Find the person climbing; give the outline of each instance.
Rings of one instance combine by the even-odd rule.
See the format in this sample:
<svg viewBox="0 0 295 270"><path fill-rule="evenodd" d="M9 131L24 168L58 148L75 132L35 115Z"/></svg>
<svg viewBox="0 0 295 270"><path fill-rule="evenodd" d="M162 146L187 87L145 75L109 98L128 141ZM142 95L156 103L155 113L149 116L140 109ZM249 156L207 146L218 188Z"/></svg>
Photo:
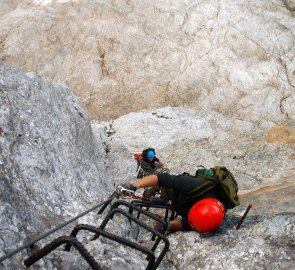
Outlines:
<svg viewBox="0 0 295 270"><path fill-rule="evenodd" d="M143 163L142 161L140 165L141 167L143 172L141 176L146 176L152 174L156 174L170 171L166 168L164 168L164 162L158 158L156 156L155 149L153 148L147 148L142 151L142 157ZM165 203L169 201L171 196L171 191L172 190L163 188L155 187L144 188L143 197L147 198L151 198L151 200L160 202ZM154 197L158 194L160 194L160 198L158 197ZM143 178L141 177L136 177L139 178Z"/></svg>
<svg viewBox="0 0 295 270"><path fill-rule="evenodd" d="M201 233L205 232L209 232L218 228L222 224L225 214L225 208L223 203L216 188L216 182L185 174L179 175L171 175L167 173L163 173L155 175L157 174L150 175L136 181L134 185L130 183L125 183L121 185L125 188L134 193L137 189L151 187L161 187L172 190L171 201L172 207L182 219L175 219L169 222L167 230L171 232L180 231L187 231L194 230Z"/></svg>
<svg viewBox="0 0 295 270"><path fill-rule="evenodd" d="M147 162L151 167L153 169L159 168L163 168L164 166L164 162L155 156L155 150L153 148L150 148L143 150L142 155L143 161Z"/></svg>

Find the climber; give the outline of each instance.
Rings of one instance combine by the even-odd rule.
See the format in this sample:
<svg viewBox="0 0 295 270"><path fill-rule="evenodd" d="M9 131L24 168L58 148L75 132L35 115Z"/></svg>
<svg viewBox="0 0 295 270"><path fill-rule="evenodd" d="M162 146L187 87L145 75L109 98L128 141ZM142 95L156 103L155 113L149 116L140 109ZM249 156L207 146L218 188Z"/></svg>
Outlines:
<svg viewBox="0 0 295 270"><path fill-rule="evenodd" d="M164 164L162 160L161 160L155 156L155 150L153 148L149 148L144 150L143 149L142 155L143 161L147 162L151 167L152 169L159 168L163 168Z"/></svg>
<svg viewBox="0 0 295 270"><path fill-rule="evenodd" d="M150 175L136 181L134 185L130 183L124 183L122 186L134 193L137 189L149 187L163 187L168 189L172 189L172 198L171 196L172 207L182 219L175 219L169 222L168 228L167 230L171 232L180 231L187 231L194 230L200 232L200 233L212 231L216 229L222 224L225 213L225 209L223 204L218 196L218 193L215 187L216 183L189 175L171 175L167 173L163 173L156 175L157 174Z"/></svg>
<svg viewBox="0 0 295 270"><path fill-rule="evenodd" d="M153 148L147 148L142 151L142 160L140 163L141 171L138 175L137 179L142 177L145 176L153 174L165 173L169 172L169 169L165 168L164 167L164 162L155 156L155 149ZM150 188L145 188L143 195L146 198L151 198L151 200L163 201L161 202L164 203L168 202L171 198L171 191L170 189L155 187L148 187ZM161 199L154 197L157 195L155 194L160 194Z"/></svg>

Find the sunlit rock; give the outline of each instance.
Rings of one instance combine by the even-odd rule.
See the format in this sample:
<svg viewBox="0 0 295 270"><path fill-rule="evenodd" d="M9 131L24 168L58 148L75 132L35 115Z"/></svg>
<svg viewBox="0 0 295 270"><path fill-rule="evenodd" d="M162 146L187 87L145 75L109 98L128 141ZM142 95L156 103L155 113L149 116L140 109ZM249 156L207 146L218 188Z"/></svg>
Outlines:
<svg viewBox="0 0 295 270"><path fill-rule="evenodd" d="M0 59L28 71L33 71L46 78L67 83L80 99L91 119L104 120L114 119L127 113L148 108L158 108L166 106L188 106L204 111L217 111L228 116L250 120L257 123L270 120L280 122L289 118L294 119L294 89L295 85L294 66L294 32L295 26L293 16L295 1L262 0L258 2L221 0L201 1L124 1L110 1L29 0L9 2L2 0L9 7L2 11L0 30Z"/></svg>

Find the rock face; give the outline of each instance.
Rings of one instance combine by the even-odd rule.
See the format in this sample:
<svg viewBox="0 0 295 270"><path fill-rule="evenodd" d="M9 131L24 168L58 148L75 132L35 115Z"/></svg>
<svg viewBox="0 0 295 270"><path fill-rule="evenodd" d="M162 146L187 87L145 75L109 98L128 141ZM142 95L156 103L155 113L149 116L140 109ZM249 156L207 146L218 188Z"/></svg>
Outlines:
<svg viewBox="0 0 295 270"><path fill-rule="evenodd" d="M9 250L15 249L24 240L29 240L53 226L57 226L69 218L106 197L109 183L105 179L105 152L102 143L96 140L91 129L90 123L83 109L77 99L67 87L42 80L38 75L31 73L25 74L6 65L1 62L0 67L1 112L0 125L1 150L0 173L0 189L1 193L0 202L0 236L1 256Z"/></svg>
<svg viewBox="0 0 295 270"><path fill-rule="evenodd" d="M211 166L224 165L232 171L239 184L242 205L229 211L223 225L216 232L204 235L191 232L168 235L171 247L158 269L292 269L294 262L295 156L294 152L295 134L295 41L294 0L233 1L229 0L128 1L42 0L0 0L0 61L0 82L0 257L24 243L103 200L114 190L114 185L135 180L137 167L132 154L151 145L173 174L185 172L193 173L198 165ZM121 245L100 239L91 242L86 233L79 236L87 248L104 269L146 269L146 258ZM90 269L76 250L69 253L59 250L34 264L33 269L47 270L66 269ZM112 221L108 230L150 246L152 240L136 227L121 218ZM25 250L0 264L1 269L24 269L23 260L31 252ZM98 217L94 212L76 222L98 226L104 217ZM235 227L249 202L253 206L240 231L236 231ZM41 246L56 237L51 236L37 244ZM59 233L69 233L68 228ZM21 68L25 73L10 66Z"/></svg>
<svg viewBox="0 0 295 270"><path fill-rule="evenodd" d="M34 0L12 1L0 0L6 7L2 12L0 31L0 59L28 71L33 71L46 78L67 83L80 99L91 118L101 120L114 119L132 111L139 111L146 108L158 108L168 106L186 106L205 111L217 111L223 114L257 122L268 120L280 122L295 116L294 101L295 73L294 0L264 0L257 3L252 1L210 0L190 1L186 0L172 1L165 0L155 1L104 1Z"/></svg>
<svg viewBox="0 0 295 270"><path fill-rule="evenodd" d="M222 229L214 234L208 235L196 235L195 233L179 234L174 236L170 241L172 246L168 261L172 262L175 268L170 269L267 269L287 269L292 266L292 262L295 258L294 253L294 213L281 215L272 217L248 218L247 225L241 230L235 230L232 222L225 222ZM234 220L233 215L229 219Z"/></svg>
<svg viewBox="0 0 295 270"><path fill-rule="evenodd" d="M1 5L0 16L1 16L12 11L16 8L17 8L17 5L23 1L21 0L2 0L0 1Z"/></svg>
<svg viewBox="0 0 295 270"><path fill-rule="evenodd" d="M228 211L227 217L223 225L216 233L201 235L194 232L169 234L170 250L158 269L285 269L291 267L294 259L294 200L295 196L294 137L295 131L294 126L286 125L277 125L272 122L265 122L258 124L249 121L226 117L220 113L212 112L205 113L190 109L165 107L157 110L148 110L123 116L109 123L105 123L107 137L109 171L113 181L119 183L124 177L125 181L135 180L136 172L136 161L132 161L132 154L150 146L155 147L158 156L165 162L165 166L169 168L172 174L180 174L185 171L193 174L197 166L201 164L207 167L218 165L225 165L232 171L238 181L240 190L241 206ZM240 230L235 229L249 202L254 205ZM104 261L105 257L91 246L98 261ZM103 247L109 256L120 257L116 252L111 253L109 248ZM132 269L132 263L123 256L127 269ZM93 129L98 129L103 124L92 122ZM113 261L111 269L121 268ZM111 265L109 260L104 266ZM142 260L143 266L147 264Z"/></svg>
<svg viewBox="0 0 295 270"><path fill-rule="evenodd" d="M211 167L215 165L225 165L232 171L238 181L240 190L241 206L228 211L226 220L222 226L216 233L201 235L194 232L169 234L170 250L159 269L286 269L291 267L294 259L294 220L295 176L294 141L295 127L288 125L277 125L272 122L264 122L260 125L250 121L228 118L221 114L214 112L204 113L191 109L165 107L157 110L150 110L129 114L119 118L107 125L110 136L110 148L120 142L132 153L136 152L149 146L155 147L158 155L173 174L179 174L185 171L193 174L197 165L201 164L207 167ZM239 231L235 230L237 224L248 204L252 202L253 206Z"/></svg>
<svg viewBox="0 0 295 270"><path fill-rule="evenodd" d="M0 245L3 255L31 239L88 208L96 202L100 202L114 190L113 184L136 180L136 163L133 159L133 153L154 145L159 156L174 175L186 171L192 173L200 163L205 166L225 165L234 173L240 188L241 206L229 211L223 225L216 232L204 235L193 232L169 234L170 248L158 269L266 269L284 269L292 267L294 259L294 203L295 199L294 140L294 127L290 124L277 125L272 122L255 123L227 117L217 112L203 112L193 109L167 107L128 114L110 122L90 122L79 103L67 87L44 80L32 72L25 74L2 63L0 68L1 104L1 225ZM104 269L145 269L147 262L145 257L117 243L100 239L90 242L90 234L84 233L79 239ZM75 250L67 253L59 249L34 264L34 269L90 269L88 265ZM151 248L151 237L138 228L119 217L111 222L106 229ZM0 264L5 269L24 269L22 260L29 255L24 251ZM76 222L98 226L106 213L99 218L94 212ZM253 206L241 229L236 232L235 227L250 201ZM52 235L37 244L40 248L57 236ZM58 233L68 235L73 226Z"/></svg>
<svg viewBox="0 0 295 270"><path fill-rule="evenodd" d="M274 213L289 211L293 211L294 204L291 199L295 194L294 140L295 128L287 125L276 125L271 122L265 122L261 126L248 121L244 121L225 117L221 114L215 112L201 113L193 109L185 109L166 107L156 110L151 110L125 115L106 125L106 129L109 133L109 147L108 164L112 164L109 168L113 177L113 181L118 183L122 180L122 176L114 172L122 171L126 181L130 180L130 176L136 175L136 162L130 163L132 153L127 161L125 152L134 153L150 146L156 147L156 152L173 174L180 174L184 172L194 173L197 166L202 164L207 167L212 167L216 165L223 165L229 168L236 177L239 184L243 202L246 203L252 200L257 203L252 212L258 212L267 208L267 212ZM275 198L276 204L268 204L269 197ZM124 145L126 150L117 151L119 144ZM93 128L98 124L93 123ZM116 156L112 152L116 152Z"/></svg>

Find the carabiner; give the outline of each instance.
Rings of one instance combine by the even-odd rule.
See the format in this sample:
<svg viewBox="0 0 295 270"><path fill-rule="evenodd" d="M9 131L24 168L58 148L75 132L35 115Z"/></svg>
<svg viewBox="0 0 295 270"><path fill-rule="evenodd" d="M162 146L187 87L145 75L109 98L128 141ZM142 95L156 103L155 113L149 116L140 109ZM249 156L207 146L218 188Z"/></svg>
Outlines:
<svg viewBox="0 0 295 270"><path fill-rule="evenodd" d="M117 192L121 197L125 199L132 198L132 194L133 196L135 192L131 190L125 188L121 186L118 186L117 188Z"/></svg>

